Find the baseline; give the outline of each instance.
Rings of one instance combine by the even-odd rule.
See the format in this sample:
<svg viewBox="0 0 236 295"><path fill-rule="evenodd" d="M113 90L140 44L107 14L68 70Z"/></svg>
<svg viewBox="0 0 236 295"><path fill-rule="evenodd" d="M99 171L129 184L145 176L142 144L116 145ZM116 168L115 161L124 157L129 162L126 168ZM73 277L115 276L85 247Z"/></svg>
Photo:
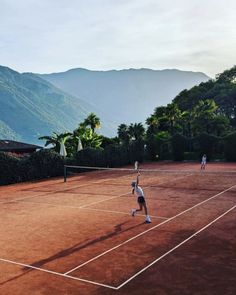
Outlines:
<svg viewBox="0 0 236 295"><path fill-rule="evenodd" d="M129 282L136 277L145 271L157 262L159 261L168 255L187 242L191 239L196 236L214 223L236 208L236 205L235 205L219 216L202 228L177 245L161 256L156 259L141 270L124 282L117 287L117 291L118 290Z"/></svg>
<svg viewBox="0 0 236 295"><path fill-rule="evenodd" d="M197 207L205 203L230 190L235 187L236 187L236 185L234 185L229 188L207 199L187 209L168 219L150 228L123 242L115 246L108 250L107 250L100 254L92 258L85 262L70 270L64 273L67 274L68 274L78 269L99 258L116 249L145 234L148 232L153 230L170 221L171 221L176 218Z"/></svg>

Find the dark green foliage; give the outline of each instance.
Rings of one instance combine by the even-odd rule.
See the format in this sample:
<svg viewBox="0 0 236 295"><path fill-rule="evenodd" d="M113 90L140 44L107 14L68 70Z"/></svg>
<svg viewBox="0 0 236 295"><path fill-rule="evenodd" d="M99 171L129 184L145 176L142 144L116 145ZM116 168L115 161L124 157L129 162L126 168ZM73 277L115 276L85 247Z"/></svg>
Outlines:
<svg viewBox="0 0 236 295"><path fill-rule="evenodd" d="M158 146L158 142L154 135L150 135L147 140L146 143L145 156L147 160L154 161L157 159L156 156L158 153L159 155Z"/></svg>
<svg viewBox="0 0 236 295"><path fill-rule="evenodd" d="M145 154L147 158L147 160L155 161L160 160L164 160L171 159L172 157L171 153L170 140L167 136L167 138L159 136L152 136L148 138L146 144L146 150Z"/></svg>
<svg viewBox="0 0 236 295"><path fill-rule="evenodd" d="M100 167L104 166L104 158L103 149L97 149L88 147L76 153L75 157L75 161L76 165L81 166L96 166Z"/></svg>
<svg viewBox="0 0 236 295"><path fill-rule="evenodd" d="M184 160L189 161L194 161L199 160L199 156L198 153L192 152L184 152Z"/></svg>
<svg viewBox="0 0 236 295"><path fill-rule="evenodd" d="M0 185L14 183L18 181L17 169L19 161L21 161L19 159L13 156L3 152L0 152Z"/></svg>
<svg viewBox="0 0 236 295"><path fill-rule="evenodd" d="M39 179L56 176L63 175L63 167L64 163L62 157L54 151L48 150L43 150L33 153L31 156L23 158L17 158L10 155L6 153L0 153L0 165L1 169L0 178L0 184L7 184L19 182Z"/></svg>
<svg viewBox="0 0 236 295"><path fill-rule="evenodd" d="M128 164L129 160L129 150L127 146L125 145L114 145L116 144L108 146L104 149L105 161L106 161L105 164L107 167L119 167L123 165Z"/></svg>
<svg viewBox="0 0 236 295"><path fill-rule="evenodd" d="M224 138L224 149L225 159L228 161L236 161L236 132L230 134Z"/></svg>
<svg viewBox="0 0 236 295"><path fill-rule="evenodd" d="M198 152L199 156L199 160L203 154L206 154L208 160L212 159L217 150L218 145L219 145L220 140L218 137L205 133L203 133L201 134L195 138L195 150Z"/></svg>
<svg viewBox="0 0 236 295"><path fill-rule="evenodd" d="M187 142L187 138L180 134L176 134L172 137L171 141L172 145L172 149L173 159L176 161L180 161L184 160L184 151L186 150Z"/></svg>
<svg viewBox="0 0 236 295"><path fill-rule="evenodd" d="M57 153L51 150L41 150L41 151L33 153L28 159L29 163L25 163L28 164L30 168L28 172L28 177L31 179L37 179L55 176L63 175L63 168L64 162L62 157Z"/></svg>
<svg viewBox="0 0 236 295"><path fill-rule="evenodd" d="M134 163L135 161L142 162L143 162L144 158L144 141L140 139L132 142L129 147L129 161L130 163Z"/></svg>

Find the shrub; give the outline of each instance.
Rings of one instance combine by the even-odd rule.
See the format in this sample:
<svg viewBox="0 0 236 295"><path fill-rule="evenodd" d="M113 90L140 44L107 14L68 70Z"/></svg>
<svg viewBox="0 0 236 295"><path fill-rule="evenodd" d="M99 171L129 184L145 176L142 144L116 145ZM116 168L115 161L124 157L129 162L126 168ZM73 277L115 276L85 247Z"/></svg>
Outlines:
<svg viewBox="0 0 236 295"><path fill-rule="evenodd" d="M171 140L172 146L173 159L176 161L180 161L184 160L184 154L186 147L187 143L187 139L182 135L180 134L175 134L172 138Z"/></svg>
<svg viewBox="0 0 236 295"><path fill-rule="evenodd" d="M28 180L33 179L39 179L43 178L56 176L63 175L63 169L64 161L62 157L57 153L51 150L50 150L44 149L46 150L41 150L30 155L30 157L21 163L22 167L25 167L25 169L20 169L26 174L21 177L27 177Z"/></svg>
<svg viewBox="0 0 236 295"><path fill-rule="evenodd" d="M212 157L214 153L214 152L217 148L219 142L219 138L213 135L207 134L208 133L203 133L201 134L195 138L195 148L199 155L199 159L203 154L207 154L207 158L209 161Z"/></svg>
<svg viewBox="0 0 236 295"><path fill-rule="evenodd" d="M224 149L225 159L228 161L236 161L236 132L230 134L224 138Z"/></svg>
<svg viewBox="0 0 236 295"><path fill-rule="evenodd" d="M100 149L90 148L92 147L88 147L76 153L75 157L75 161L76 165L83 166L104 166L105 162L103 153L103 149L99 148Z"/></svg>
<svg viewBox="0 0 236 295"><path fill-rule="evenodd" d="M20 159L6 153L2 152L0 152L0 185L14 183L18 181L17 169Z"/></svg>
<svg viewBox="0 0 236 295"><path fill-rule="evenodd" d="M192 152L184 152L184 160L188 161L192 161L195 160L193 161L199 160L199 156L198 153Z"/></svg>

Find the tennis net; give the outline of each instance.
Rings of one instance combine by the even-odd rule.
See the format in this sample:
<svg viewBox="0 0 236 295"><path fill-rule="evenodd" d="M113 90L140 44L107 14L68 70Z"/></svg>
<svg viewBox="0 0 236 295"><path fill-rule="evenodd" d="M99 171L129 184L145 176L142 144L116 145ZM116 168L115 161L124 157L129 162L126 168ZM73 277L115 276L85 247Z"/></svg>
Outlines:
<svg viewBox="0 0 236 295"><path fill-rule="evenodd" d="M236 184L236 170L231 169L227 170L206 170L181 168L166 169L166 167L155 169L151 168L147 165L143 165L138 169L130 167L120 168L99 167L87 166L78 166L64 165L64 181L66 182L69 176L80 175L81 179L86 180L86 179L90 182L98 183L104 185L130 185L130 182L135 181L139 171L140 175L140 185L148 187L153 187L157 186L159 187L199 189L210 189L208 188L216 189Z"/></svg>

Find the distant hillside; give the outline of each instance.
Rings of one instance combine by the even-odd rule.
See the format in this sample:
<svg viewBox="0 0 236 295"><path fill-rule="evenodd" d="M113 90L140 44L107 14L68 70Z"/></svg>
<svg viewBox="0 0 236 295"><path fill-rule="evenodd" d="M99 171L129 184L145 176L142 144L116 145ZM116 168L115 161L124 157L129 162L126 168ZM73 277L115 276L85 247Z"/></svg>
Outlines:
<svg viewBox="0 0 236 295"><path fill-rule="evenodd" d="M108 114L115 122L123 123L144 122L148 116L152 113L155 107L168 104L178 93L184 89L188 89L202 82L209 80L209 77L202 73L196 72L191 72L175 70L162 70L138 69L103 71L92 71L78 68L70 70L66 72L40 75L40 76L53 84L57 87L75 96L94 104Z"/></svg>
<svg viewBox="0 0 236 295"><path fill-rule="evenodd" d="M66 131L73 131L82 120L91 112L95 112L98 110L89 104L58 89L53 85L34 74L21 74L6 67L0 66L0 138L23 140L30 143L44 143L38 141L38 137L44 135L48 135L55 131L61 132ZM105 132L109 133L109 123L103 122L106 127ZM110 134L114 127L110 127Z"/></svg>

